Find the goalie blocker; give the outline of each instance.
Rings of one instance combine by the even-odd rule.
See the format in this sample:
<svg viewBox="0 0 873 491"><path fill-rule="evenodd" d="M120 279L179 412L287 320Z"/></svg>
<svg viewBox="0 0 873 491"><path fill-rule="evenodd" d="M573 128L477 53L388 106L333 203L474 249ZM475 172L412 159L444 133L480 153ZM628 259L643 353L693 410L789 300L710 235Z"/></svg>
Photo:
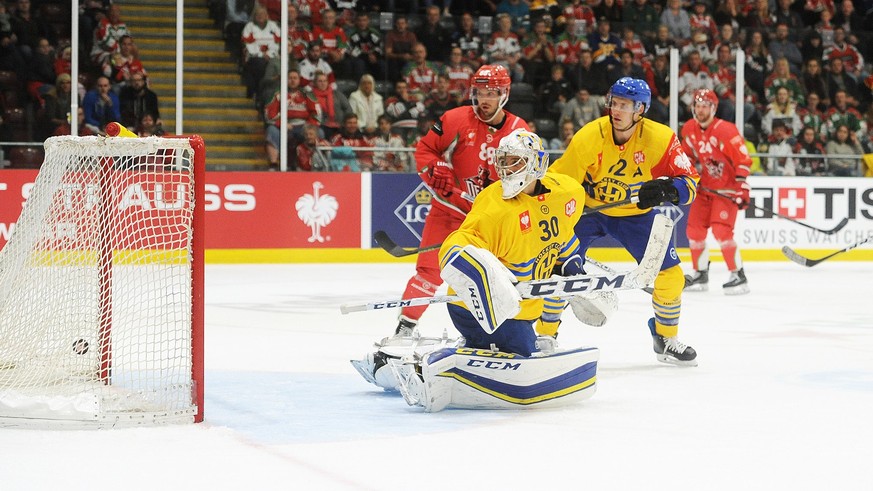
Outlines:
<svg viewBox="0 0 873 491"><path fill-rule="evenodd" d="M520 409L562 406L590 398L596 392L596 372L599 353L598 348L586 347L540 356L526 357L511 353L469 348L443 348L427 354L418 362L411 360L389 360L389 365L399 384L399 389L409 405L423 407L426 412L436 412L447 408L470 409Z"/></svg>

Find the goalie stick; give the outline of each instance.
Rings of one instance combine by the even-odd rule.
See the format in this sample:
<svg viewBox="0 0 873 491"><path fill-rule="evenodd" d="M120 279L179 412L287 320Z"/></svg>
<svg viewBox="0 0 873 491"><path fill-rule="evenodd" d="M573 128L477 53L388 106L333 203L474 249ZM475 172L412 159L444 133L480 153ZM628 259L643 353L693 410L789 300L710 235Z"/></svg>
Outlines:
<svg viewBox="0 0 873 491"><path fill-rule="evenodd" d="M853 249L863 244L873 240L873 236L868 236L868 237L847 247L827 255L818 259L810 259L799 254L788 246L783 246L782 251L787 258L796 263L808 267L812 267L822 262L835 256Z"/></svg>
<svg viewBox="0 0 873 491"><path fill-rule="evenodd" d="M616 271L607 265L585 255L585 263L590 264L599 269L609 274L614 274ZM654 290L651 286L646 286L641 289L647 293L652 294Z"/></svg>
<svg viewBox="0 0 873 491"><path fill-rule="evenodd" d="M439 249L442 245L441 243L417 248L413 247L404 247L399 245L391 239L385 231L379 230L374 233L373 238L379 247L395 257L403 257ZM584 210L581 216L583 216L618 206L634 203L638 201L637 197L627 199Z"/></svg>
<svg viewBox="0 0 873 491"><path fill-rule="evenodd" d="M604 275L579 275L518 282L515 286L522 298L564 297L573 296L600 290L606 291L644 288L651 285L658 274L672 234L673 223L666 215L658 214L654 220L644 256L636 268L628 273L608 273ZM344 304L339 308L343 314L354 312L451 302L462 300L458 295L443 295L439 296L371 302L364 304Z"/></svg>
<svg viewBox="0 0 873 491"><path fill-rule="evenodd" d="M755 209L771 214L779 218L784 219L805 227L827 235L832 235L844 228L848 224L849 218L845 217L834 227L828 230L820 229L790 217L778 213L770 209L754 205L750 203L748 207ZM727 190L717 190L705 187L701 187L701 190L729 200L734 201L732 197L726 195Z"/></svg>
<svg viewBox="0 0 873 491"><path fill-rule="evenodd" d="M388 235L386 232L379 230L373 236L376 243L383 249L390 254L396 257L402 257L432 250L439 249L443 244L434 245L418 248L405 248L396 244ZM608 266L587 256L584 261L609 274L614 274L616 271ZM642 289L650 294L654 292L651 287L646 287Z"/></svg>

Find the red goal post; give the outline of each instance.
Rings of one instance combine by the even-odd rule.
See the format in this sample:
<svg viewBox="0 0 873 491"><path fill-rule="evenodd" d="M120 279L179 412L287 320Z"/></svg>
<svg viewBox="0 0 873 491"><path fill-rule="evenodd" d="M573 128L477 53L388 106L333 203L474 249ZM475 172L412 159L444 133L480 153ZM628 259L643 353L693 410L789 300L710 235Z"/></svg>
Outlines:
<svg viewBox="0 0 873 491"><path fill-rule="evenodd" d="M80 137L52 137L45 142L46 158L6 245L0 252L0 426L40 426L55 424L77 427L109 427L203 421L204 409L204 286L203 250L205 146L200 136L158 138Z"/></svg>

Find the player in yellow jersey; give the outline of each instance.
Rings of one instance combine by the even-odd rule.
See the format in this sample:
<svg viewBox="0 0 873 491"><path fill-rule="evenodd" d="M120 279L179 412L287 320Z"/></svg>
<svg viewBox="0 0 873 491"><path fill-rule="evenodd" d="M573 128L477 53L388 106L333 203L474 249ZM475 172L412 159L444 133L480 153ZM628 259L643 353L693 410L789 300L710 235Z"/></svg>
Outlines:
<svg viewBox="0 0 873 491"><path fill-rule="evenodd" d="M502 139L495 153L494 165L500 179L480 192L460 228L448 236L439 252L441 277L464 301L448 305L450 316L455 326L465 339L465 347L489 349L493 344L500 350L527 356L536 350L536 335L533 325L539 318L543 307L542 298L522 299L514 286L515 282L549 278L555 272L568 276L582 273L579 244L572 229L582 214L586 197L584 189L575 181L567 176L546 172L549 160L540 138L528 130L519 129ZM570 304L583 322L602 323L614 308L614 304L597 310L593 314L603 317L592 322L586 297L572 297Z"/></svg>
<svg viewBox="0 0 873 491"><path fill-rule="evenodd" d="M614 238L639 262L643 256L655 212L652 207L665 203L688 204L694 200L699 178L675 133L669 127L643 117L651 105L651 90L644 80L625 77L615 82L607 95L607 115L588 123L575 134L563 156L553 163L548 172L568 175L584 186L587 193L586 206L593 207L638 196L639 203L620 206L582 217L575 227L582 257L595 239L609 235ZM652 298L654 317L649 320L649 326L658 360L667 363L696 366L696 351L678 340L679 320L684 279L672 240L660 272L655 280ZM541 334L556 335L563 303L556 300L546 302L538 330Z"/></svg>

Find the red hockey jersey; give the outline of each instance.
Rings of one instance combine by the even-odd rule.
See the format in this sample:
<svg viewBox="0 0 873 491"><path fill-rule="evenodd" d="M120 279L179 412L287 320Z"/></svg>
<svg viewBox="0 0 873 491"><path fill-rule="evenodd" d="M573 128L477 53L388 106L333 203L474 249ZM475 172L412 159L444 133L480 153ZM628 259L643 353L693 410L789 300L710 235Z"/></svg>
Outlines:
<svg viewBox="0 0 873 491"><path fill-rule="evenodd" d="M681 133L682 143L685 151L695 164L700 174L699 186L719 190L724 189L739 190L739 186L735 180L739 177L743 178L749 175L752 162L743 137L733 123L716 118L704 131L695 119L688 120L682 128Z"/></svg>
<svg viewBox="0 0 873 491"><path fill-rule="evenodd" d="M471 106L463 106L447 111L417 144L415 154L416 167L419 172L440 160L453 164L456 181L455 186L474 197L480 191L476 179L480 165L489 164L501 139L516 129L529 129L527 123L522 119L505 111L505 119L499 127L486 124L477 118ZM466 212L435 193L432 205L463 216ZM492 176L496 176L496 172L488 165Z"/></svg>

